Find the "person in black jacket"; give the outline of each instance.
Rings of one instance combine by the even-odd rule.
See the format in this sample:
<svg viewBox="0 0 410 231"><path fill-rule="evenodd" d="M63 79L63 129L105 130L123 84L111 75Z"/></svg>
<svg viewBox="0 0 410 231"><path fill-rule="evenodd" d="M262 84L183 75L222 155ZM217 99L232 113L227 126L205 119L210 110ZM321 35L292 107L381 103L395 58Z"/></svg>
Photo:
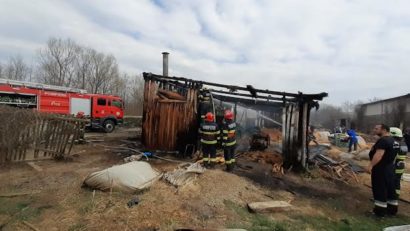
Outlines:
<svg viewBox="0 0 410 231"><path fill-rule="evenodd" d="M373 211L376 216L381 217L385 216L386 214L393 215L397 213L398 202L395 190L395 167L394 162L397 154L394 148L394 139L391 137L389 132L390 128L382 123L374 127L374 133L380 137L378 141L374 145L369 153L369 156L371 161L367 169L367 170L371 175L372 188L374 200L374 207Z"/></svg>

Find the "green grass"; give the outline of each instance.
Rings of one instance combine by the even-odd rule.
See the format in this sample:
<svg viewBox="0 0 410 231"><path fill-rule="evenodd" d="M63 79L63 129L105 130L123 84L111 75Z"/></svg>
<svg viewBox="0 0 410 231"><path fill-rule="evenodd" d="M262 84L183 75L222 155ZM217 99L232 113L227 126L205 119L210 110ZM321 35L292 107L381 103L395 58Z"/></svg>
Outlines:
<svg viewBox="0 0 410 231"><path fill-rule="evenodd" d="M410 224L410 217L401 215L394 217L388 217L381 219L377 219L369 215L369 216L363 214L349 215L342 211L344 207L342 203L335 199L330 201L330 207L337 210L340 216L345 218L337 220L324 216L309 216L297 214L289 216L289 220L284 220L278 221L264 215L249 213L246 208L240 206L231 201L225 201L225 206L233 211L240 216L241 221L226 225L230 228L242 228L251 231L262 231L266 230L273 231L289 231L298 230L302 231L307 229L318 231L366 231L381 230L386 227L398 225Z"/></svg>
<svg viewBox="0 0 410 231"><path fill-rule="evenodd" d="M4 198L0 198L0 214L4 214L9 216L12 217L12 220L31 220L40 216L43 210L48 209L53 207L48 205L42 206L32 206L33 198L20 200L14 198L10 199Z"/></svg>
<svg viewBox="0 0 410 231"><path fill-rule="evenodd" d="M384 218L380 220L374 218L370 216L366 216L364 215L355 217L351 216L344 218L340 220L333 220L327 217L323 217L305 216L297 215L292 217L292 223L294 227L298 227L299 230L303 230L309 228L320 231L360 231L377 230L381 230L386 227L397 225L401 225L408 224L410 221L408 217L399 216L392 218Z"/></svg>
<svg viewBox="0 0 410 231"><path fill-rule="evenodd" d="M228 228L243 228L249 231L285 231L287 230L283 224L279 222L275 221L268 217L258 214L249 213L246 208L239 206L231 201L228 200L223 202L226 207L232 210L240 216L242 220L241 222L236 222L233 224L228 224Z"/></svg>

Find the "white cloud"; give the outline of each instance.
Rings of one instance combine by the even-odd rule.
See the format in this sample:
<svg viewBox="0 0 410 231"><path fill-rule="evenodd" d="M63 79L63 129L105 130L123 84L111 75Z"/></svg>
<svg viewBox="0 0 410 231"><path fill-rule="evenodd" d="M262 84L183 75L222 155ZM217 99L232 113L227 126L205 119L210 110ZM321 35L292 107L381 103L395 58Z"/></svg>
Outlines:
<svg viewBox="0 0 410 231"><path fill-rule="evenodd" d="M19 0L2 0L0 10L0 59L5 60L8 56L18 53L31 59L50 36L71 38L79 43L116 56L122 69L131 72L152 72L161 73L161 51L170 51L170 74L211 81L239 84L252 84L256 87L282 91L329 92L328 102L337 103L349 100L390 97L407 93L410 85L410 66L406 63L410 56L410 3L405 0L390 2L379 0L324 0L308 1L296 0L280 1L262 0L258 1L246 0L202 1L166 0L124 0L115 2L107 0L74 1L50 0L29 1Z"/></svg>

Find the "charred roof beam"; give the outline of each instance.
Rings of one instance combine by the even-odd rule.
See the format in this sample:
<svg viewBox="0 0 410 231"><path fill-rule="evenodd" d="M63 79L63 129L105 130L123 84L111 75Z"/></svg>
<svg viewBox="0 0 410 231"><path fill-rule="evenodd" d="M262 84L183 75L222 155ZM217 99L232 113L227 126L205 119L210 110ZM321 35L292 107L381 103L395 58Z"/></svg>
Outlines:
<svg viewBox="0 0 410 231"><path fill-rule="evenodd" d="M242 87L233 85L230 85L214 83L203 81L199 81L185 78L181 77L170 77L153 74L144 72L143 74L144 78L148 78L162 80L167 79L165 80L177 81L197 83L198 85L195 86L201 86L205 85L224 88L235 91L239 90L246 91L250 91L250 88L246 87ZM329 96L328 95L328 94L324 92L317 94L309 94L293 93L274 91L268 90L256 89L252 87L252 90L251 94L254 93L263 93L267 94L283 96L292 97L296 98L302 101L321 100L325 97Z"/></svg>
<svg viewBox="0 0 410 231"><path fill-rule="evenodd" d="M272 97L271 95L265 96L259 95L255 97L254 97L251 95L242 93L230 92L220 90L210 89L208 90L214 93L219 93L223 94L239 96L252 98L261 99L266 99L269 101L273 101L284 102L282 101L289 102L294 102L297 100L294 98Z"/></svg>

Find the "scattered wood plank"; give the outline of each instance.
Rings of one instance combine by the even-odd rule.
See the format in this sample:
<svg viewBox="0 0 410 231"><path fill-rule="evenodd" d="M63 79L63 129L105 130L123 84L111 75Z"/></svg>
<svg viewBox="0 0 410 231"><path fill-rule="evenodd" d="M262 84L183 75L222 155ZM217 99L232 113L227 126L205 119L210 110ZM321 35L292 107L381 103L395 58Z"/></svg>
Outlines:
<svg viewBox="0 0 410 231"><path fill-rule="evenodd" d="M36 191L25 192L11 193L4 194L0 194L0 197L14 197L28 195L36 194L42 192L38 190L34 190Z"/></svg>
<svg viewBox="0 0 410 231"><path fill-rule="evenodd" d="M284 211L289 209L292 207L288 202L282 201L268 201L266 202L256 202L250 203L249 202L248 207L251 212L259 213L276 212Z"/></svg>
<svg viewBox="0 0 410 231"><path fill-rule="evenodd" d="M28 165L38 172L42 172L44 170L39 166L37 165L33 162L26 162L27 164Z"/></svg>
<svg viewBox="0 0 410 231"><path fill-rule="evenodd" d="M22 223L31 229L35 231L41 231L38 229L34 226L28 222L26 221L22 221Z"/></svg>

